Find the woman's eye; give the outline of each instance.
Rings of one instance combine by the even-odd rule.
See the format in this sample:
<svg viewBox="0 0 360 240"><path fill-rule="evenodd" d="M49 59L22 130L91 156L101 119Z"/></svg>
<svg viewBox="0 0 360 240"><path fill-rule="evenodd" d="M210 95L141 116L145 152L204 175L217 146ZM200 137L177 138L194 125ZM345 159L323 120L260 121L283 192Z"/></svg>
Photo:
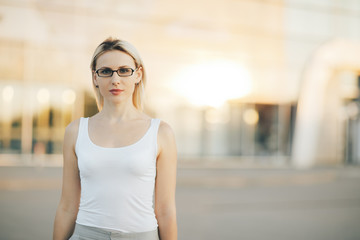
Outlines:
<svg viewBox="0 0 360 240"><path fill-rule="evenodd" d="M106 75L108 75L112 73L113 72L109 69L104 69L100 70L100 73Z"/></svg>
<svg viewBox="0 0 360 240"><path fill-rule="evenodd" d="M121 73L127 73L131 72L130 68L120 68L119 71Z"/></svg>

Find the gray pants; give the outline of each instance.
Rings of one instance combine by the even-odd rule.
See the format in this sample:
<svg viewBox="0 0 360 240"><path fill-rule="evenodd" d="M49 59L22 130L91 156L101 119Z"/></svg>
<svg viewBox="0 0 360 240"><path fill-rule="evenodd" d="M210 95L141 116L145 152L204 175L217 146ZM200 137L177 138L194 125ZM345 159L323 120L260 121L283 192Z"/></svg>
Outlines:
<svg viewBox="0 0 360 240"><path fill-rule="evenodd" d="M78 224L77 225L76 223L74 232L72 236L69 240L159 240L158 234L158 230L157 229L153 231L146 232L132 233L127 233L116 231L109 231L99 228L86 226Z"/></svg>

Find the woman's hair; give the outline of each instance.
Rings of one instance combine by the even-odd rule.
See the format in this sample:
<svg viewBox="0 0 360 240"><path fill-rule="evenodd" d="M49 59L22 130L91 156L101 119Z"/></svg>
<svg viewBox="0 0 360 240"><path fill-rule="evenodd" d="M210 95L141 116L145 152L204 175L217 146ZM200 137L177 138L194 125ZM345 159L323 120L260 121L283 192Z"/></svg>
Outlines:
<svg viewBox="0 0 360 240"><path fill-rule="evenodd" d="M134 46L128 42L110 37L104 41L96 48L92 58L91 64L90 66L93 73L96 71L97 60L103 53L115 50L121 51L131 56L134 60L136 69L142 67L142 78L140 82L136 85L133 94L133 98L132 100L134 105L137 109L142 110L143 108L144 94L144 90L146 82L146 75L144 67L143 62L138 52ZM93 81L92 80L96 98L96 100L99 111L102 109L104 102L103 97Z"/></svg>

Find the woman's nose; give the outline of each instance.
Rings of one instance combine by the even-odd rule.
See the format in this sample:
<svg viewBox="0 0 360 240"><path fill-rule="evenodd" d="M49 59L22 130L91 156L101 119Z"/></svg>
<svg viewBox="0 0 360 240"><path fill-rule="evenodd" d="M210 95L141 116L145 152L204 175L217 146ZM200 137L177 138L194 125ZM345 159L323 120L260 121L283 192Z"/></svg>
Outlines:
<svg viewBox="0 0 360 240"><path fill-rule="evenodd" d="M114 74L112 78L112 83L113 85L117 85L120 84L120 80L121 81L119 76L116 74Z"/></svg>

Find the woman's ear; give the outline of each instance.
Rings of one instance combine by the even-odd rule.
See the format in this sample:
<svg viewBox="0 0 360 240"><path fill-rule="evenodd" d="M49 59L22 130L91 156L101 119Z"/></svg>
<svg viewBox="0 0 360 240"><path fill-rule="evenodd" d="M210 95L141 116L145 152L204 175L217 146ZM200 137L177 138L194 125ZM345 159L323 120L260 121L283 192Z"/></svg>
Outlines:
<svg viewBox="0 0 360 240"><path fill-rule="evenodd" d="M136 76L135 74L136 78L136 82L137 84L140 83L141 79L142 80L143 71L142 67L139 67L136 72Z"/></svg>
<svg viewBox="0 0 360 240"><path fill-rule="evenodd" d="M92 71L92 79L95 86L98 86L97 77L96 73L94 72L96 71Z"/></svg>

